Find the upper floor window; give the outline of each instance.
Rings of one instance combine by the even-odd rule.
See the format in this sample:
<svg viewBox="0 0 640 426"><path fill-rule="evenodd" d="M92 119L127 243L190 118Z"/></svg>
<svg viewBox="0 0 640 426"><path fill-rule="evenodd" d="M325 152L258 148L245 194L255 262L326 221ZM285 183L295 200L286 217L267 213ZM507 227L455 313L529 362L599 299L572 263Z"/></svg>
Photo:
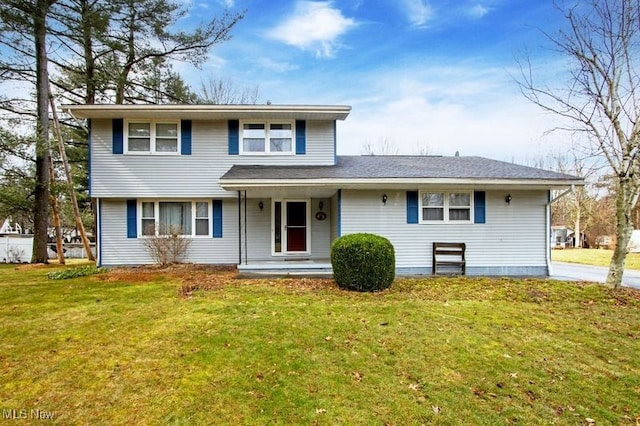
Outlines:
<svg viewBox="0 0 640 426"><path fill-rule="evenodd" d="M242 131L241 136L241 153L246 154L293 154L294 145L293 126L293 122L244 122L241 127Z"/></svg>
<svg viewBox="0 0 640 426"><path fill-rule="evenodd" d="M421 222L426 223L438 222L467 223L471 223L473 198L471 192L432 192L422 191L420 201Z"/></svg>
<svg viewBox="0 0 640 426"><path fill-rule="evenodd" d="M126 151L129 153L151 153L174 154L179 153L179 122L173 122L141 121L130 121L126 123Z"/></svg>

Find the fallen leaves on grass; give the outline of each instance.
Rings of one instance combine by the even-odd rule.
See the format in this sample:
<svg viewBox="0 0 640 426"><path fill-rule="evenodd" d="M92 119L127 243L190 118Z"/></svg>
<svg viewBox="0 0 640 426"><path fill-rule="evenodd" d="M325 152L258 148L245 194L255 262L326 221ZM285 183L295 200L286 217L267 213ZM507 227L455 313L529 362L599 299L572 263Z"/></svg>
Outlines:
<svg viewBox="0 0 640 426"><path fill-rule="evenodd" d="M640 290L628 288L609 290L592 283L575 282L570 284L558 282L552 280L475 277L422 277L418 278L398 278L387 291L362 296L372 298L392 298L399 294L411 293L416 299L444 301L447 307L452 300L473 300L478 301L507 300L517 302L545 304L568 300L574 300L579 303L591 302L590 308L604 302L621 308L640 306ZM152 265L109 269L107 273L98 275L96 279L109 282L147 283L161 279L178 281L179 285L178 293L182 297L191 297L194 291L220 289L228 285L268 285L285 292L303 294L329 291L343 292L332 279L307 277L262 277L240 278L236 266L222 266L187 264L176 264L163 267ZM384 322L379 325L389 325Z"/></svg>
<svg viewBox="0 0 640 426"><path fill-rule="evenodd" d="M154 265L146 265L134 267L126 267L109 269L107 273L100 275L97 279L108 282L119 282L142 283L151 282L161 278L178 281L180 285L178 294L183 297L190 297L194 291L201 290L205 291L219 289L230 284L245 284L249 285L261 283L300 293L317 291L337 287L332 279L320 278L257 278L239 279L237 269L233 266L222 266L187 264L176 264L162 267Z"/></svg>

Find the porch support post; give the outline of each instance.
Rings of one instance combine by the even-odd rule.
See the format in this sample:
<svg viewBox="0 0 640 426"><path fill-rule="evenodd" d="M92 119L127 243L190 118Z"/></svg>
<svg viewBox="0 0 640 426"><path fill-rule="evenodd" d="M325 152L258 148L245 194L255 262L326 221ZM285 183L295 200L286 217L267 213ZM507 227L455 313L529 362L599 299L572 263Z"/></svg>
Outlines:
<svg viewBox="0 0 640 426"><path fill-rule="evenodd" d="M247 193L245 189L244 194L244 219L245 245L245 264L248 264L248 249L247 244L248 246L247 229Z"/></svg>
<svg viewBox="0 0 640 426"><path fill-rule="evenodd" d="M238 245L239 251L238 253L239 257L238 264L242 264L242 226L241 205L241 191L238 191Z"/></svg>

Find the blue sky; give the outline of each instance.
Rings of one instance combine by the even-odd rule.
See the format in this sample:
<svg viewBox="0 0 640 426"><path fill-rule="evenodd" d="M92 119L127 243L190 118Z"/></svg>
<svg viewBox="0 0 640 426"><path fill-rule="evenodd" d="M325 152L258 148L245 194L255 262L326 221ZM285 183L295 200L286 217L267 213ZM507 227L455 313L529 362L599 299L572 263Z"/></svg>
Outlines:
<svg viewBox="0 0 640 426"><path fill-rule="evenodd" d="M177 64L176 68L194 88L204 79L230 78L237 86L259 86L261 99L276 104L345 104L353 107L350 117L338 125L338 154L361 154L364 143L378 144L385 139L397 147L400 153L410 154L425 150L431 154L453 155L457 150L462 155L478 155L524 163L544 153L565 150L570 144L570 135L545 132L558 124L557 119L543 112L523 98L514 80L518 72L517 59L529 54L536 68L536 75L547 81L562 80L564 63L548 47L541 30L554 33L564 22L550 0L346 0L342 1L262 0L182 0L190 14L180 22L185 28L222 11L225 6L232 11L246 10L246 16L235 28L231 40L212 49L209 61L199 70L185 64Z"/></svg>

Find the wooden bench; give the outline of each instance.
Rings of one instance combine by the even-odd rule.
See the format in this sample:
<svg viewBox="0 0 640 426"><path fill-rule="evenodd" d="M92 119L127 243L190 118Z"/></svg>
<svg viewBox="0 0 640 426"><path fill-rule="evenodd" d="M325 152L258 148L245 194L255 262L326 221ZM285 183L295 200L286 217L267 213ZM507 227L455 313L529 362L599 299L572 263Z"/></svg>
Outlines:
<svg viewBox="0 0 640 426"><path fill-rule="evenodd" d="M448 274L455 275L466 275L466 264L465 255L466 243L455 243L433 242L432 263L432 275L444 275Z"/></svg>

